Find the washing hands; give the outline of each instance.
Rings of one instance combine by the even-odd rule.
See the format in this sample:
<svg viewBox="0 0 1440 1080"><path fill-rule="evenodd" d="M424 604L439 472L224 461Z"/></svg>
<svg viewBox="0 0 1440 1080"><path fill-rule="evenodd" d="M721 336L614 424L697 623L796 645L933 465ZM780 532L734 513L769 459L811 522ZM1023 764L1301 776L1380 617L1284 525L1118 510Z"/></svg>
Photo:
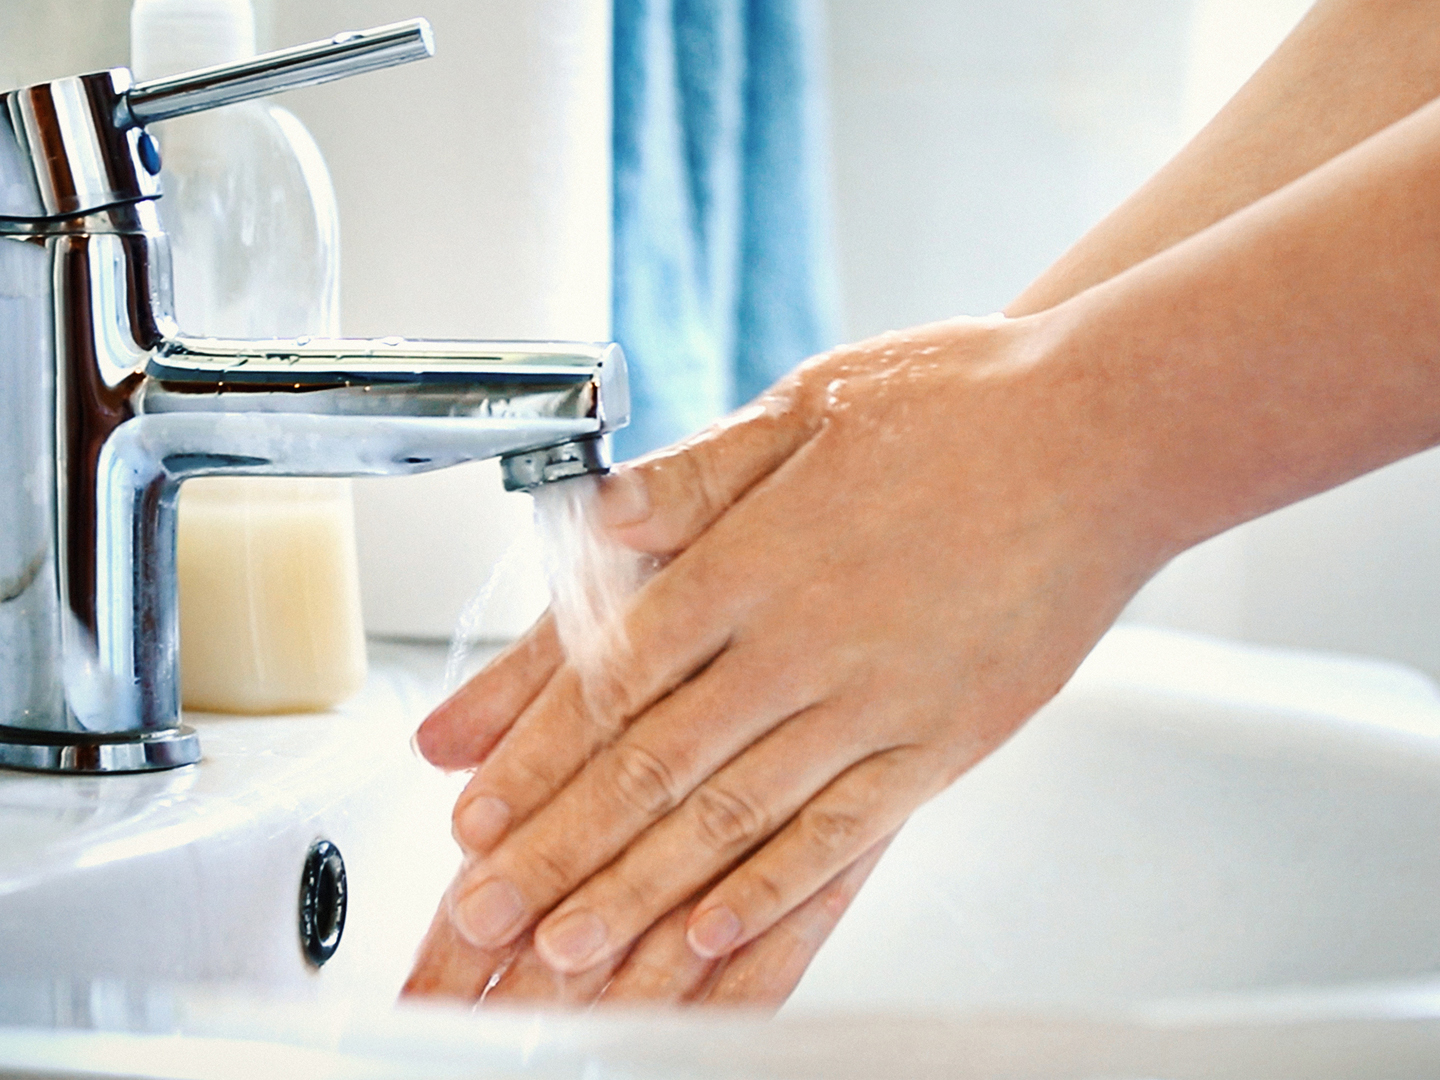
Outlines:
<svg viewBox="0 0 1440 1080"><path fill-rule="evenodd" d="M1440 442L1440 62L1440 25L1432 6L1321 0L1254 79L1176 158L1023 293L1003 318L955 320L873 339L812 359L749 407L686 442L620 468L603 486L596 513L610 538L661 561L586 664L568 662L547 619L422 724L418 745L437 766L475 770L456 807L453 830L466 855L418 956L408 991L515 1001L655 1000L779 1004L907 815L999 745L1061 686L1140 585L1173 555L1227 528Z"/></svg>
<svg viewBox="0 0 1440 1080"><path fill-rule="evenodd" d="M797 922L828 932L836 894L847 898L881 846L915 807L991 751L1061 686L1161 553L1136 541L1116 500L1134 496L1135 480L1104 444L1075 437L1075 419L1092 405L1065 371L1039 362L1024 321L966 320L881 338L812 360L749 408L682 445L626 466L603 484L597 515L614 540L665 561L639 590L599 663L567 664L549 618L421 726L418 745L435 764L477 769L455 808L455 834L469 859L433 928L420 978L471 954L456 992L471 993L519 942L519 965L626 991L632 972L656 969L650 954L681 958L697 971L741 949L724 976L733 981L775 949L793 954ZM817 948L823 932L799 935Z"/></svg>

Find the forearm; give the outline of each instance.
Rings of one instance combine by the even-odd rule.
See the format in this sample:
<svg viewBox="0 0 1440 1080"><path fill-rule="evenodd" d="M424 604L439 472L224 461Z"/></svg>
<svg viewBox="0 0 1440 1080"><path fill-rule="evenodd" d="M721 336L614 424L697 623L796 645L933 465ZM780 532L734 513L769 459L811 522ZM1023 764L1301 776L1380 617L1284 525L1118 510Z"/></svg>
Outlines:
<svg viewBox="0 0 1440 1080"><path fill-rule="evenodd" d="M1012 317L1042 311L1168 248L1294 180L1440 95L1440 4L1432 0L1321 0L1258 72L1179 154L1034 282L1006 310Z"/></svg>
<svg viewBox="0 0 1440 1080"><path fill-rule="evenodd" d="M1213 533L1440 442L1440 106L1429 105L1292 184L1169 250L1033 320L1052 363L1039 365L1108 466L1124 474L1129 510L1169 556Z"/></svg>

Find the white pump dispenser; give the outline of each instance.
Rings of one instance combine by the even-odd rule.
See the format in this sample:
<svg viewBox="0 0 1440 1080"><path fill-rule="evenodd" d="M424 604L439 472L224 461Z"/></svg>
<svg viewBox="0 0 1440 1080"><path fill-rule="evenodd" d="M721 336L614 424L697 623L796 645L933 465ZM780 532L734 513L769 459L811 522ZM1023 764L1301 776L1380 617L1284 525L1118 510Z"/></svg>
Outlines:
<svg viewBox="0 0 1440 1080"><path fill-rule="evenodd" d="M178 544L182 695L186 708L229 712L272 713L326 708L349 696L363 683L366 667L349 481L263 478L212 478L189 481L182 487ZM329 174L313 139L290 113L261 99L157 124L163 163L160 217L171 238L176 319L187 334L246 338L339 336L338 216ZM242 59L255 53L254 15L249 0L136 0L131 13L132 70L142 80Z"/></svg>

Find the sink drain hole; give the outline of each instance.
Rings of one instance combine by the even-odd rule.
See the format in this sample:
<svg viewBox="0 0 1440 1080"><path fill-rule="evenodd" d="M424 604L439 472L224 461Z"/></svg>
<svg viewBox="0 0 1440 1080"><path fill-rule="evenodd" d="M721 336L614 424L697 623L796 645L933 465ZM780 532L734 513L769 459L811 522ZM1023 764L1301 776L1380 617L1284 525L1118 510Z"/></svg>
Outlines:
<svg viewBox="0 0 1440 1080"><path fill-rule="evenodd" d="M303 951L310 963L318 968L331 958L338 947L344 928L347 903L347 887L344 863L338 848L327 840L317 842L310 848L304 865L300 893L299 929Z"/></svg>

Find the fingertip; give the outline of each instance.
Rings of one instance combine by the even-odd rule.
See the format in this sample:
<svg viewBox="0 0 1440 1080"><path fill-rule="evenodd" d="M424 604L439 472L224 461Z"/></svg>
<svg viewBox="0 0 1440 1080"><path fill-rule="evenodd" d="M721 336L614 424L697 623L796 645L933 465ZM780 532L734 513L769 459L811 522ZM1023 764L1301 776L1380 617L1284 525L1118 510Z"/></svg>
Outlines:
<svg viewBox="0 0 1440 1080"><path fill-rule="evenodd" d="M425 760L435 766L443 768L448 764L448 741L443 736L443 723L435 722L436 714L432 712L420 725L411 737L411 748Z"/></svg>
<svg viewBox="0 0 1440 1080"><path fill-rule="evenodd" d="M691 917L686 933L687 942L696 955L706 959L718 959L733 950L738 945L743 929L742 921L724 904L697 910Z"/></svg>
<svg viewBox="0 0 1440 1080"><path fill-rule="evenodd" d="M618 530L641 524L650 518L653 509L644 470L635 466L623 466L600 478L597 488L598 494L595 510L600 524L607 529Z"/></svg>
<svg viewBox="0 0 1440 1080"><path fill-rule="evenodd" d="M472 715L458 706L458 692L431 712L417 728L411 739L412 747L428 762L435 767L450 770L473 767L485 756L476 744L473 732L466 732L465 728L474 726Z"/></svg>
<svg viewBox="0 0 1440 1080"><path fill-rule="evenodd" d="M667 491L670 484L663 471L669 467L665 454L658 455L619 467L601 479L595 513L599 527L610 540L637 553L655 556L669 555L683 545L683 538L677 540L675 520L677 509Z"/></svg>
<svg viewBox="0 0 1440 1080"><path fill-rule="evenodd" d="M475 854L486 854L494 848L507 832L513 819L513 812L508 803L497 797L486 795L477 795L458 806L454 819L455 840L466 850Z"/></svg>
<svg viewBox="0 0 1440 1080"><path fill-rule="evenodd" d="M494 972L498 958L494 954L473 949L457 934L451 919L448 903L442 902L415 955L411 970L400 992L401 999L424 997L443 997L471 1001L478 997Z"/></svg>
<svg viewBox="0 0 1440 1080"><path fill-rule="evenodd" d="M509 944L524 927L526 915L525 902L518 889L510 882L502 878L490 878L455 900L452 911L453 922L460 935L473 946L483 949L494 949Z"/></svg>
<svg viewBox="0 0 1440 1080"><path fill-rule="evenodd" d="M609 931L604 921L594 912L583 908L555 915L542 922L537 929L534 939L536 950L543 962L554 971L566 975L577 974L587 970L605 958L604 951L608 943Z"/></svg>
<svg viewBox="0 0 1440 1080"><path fill-rule="evenodd" d="M539 695L564 658L553 615L547 611L529 630L432 710L417 728L411 743L428 762L443 769L464 769L479 766L528 705Z"/></svg>

